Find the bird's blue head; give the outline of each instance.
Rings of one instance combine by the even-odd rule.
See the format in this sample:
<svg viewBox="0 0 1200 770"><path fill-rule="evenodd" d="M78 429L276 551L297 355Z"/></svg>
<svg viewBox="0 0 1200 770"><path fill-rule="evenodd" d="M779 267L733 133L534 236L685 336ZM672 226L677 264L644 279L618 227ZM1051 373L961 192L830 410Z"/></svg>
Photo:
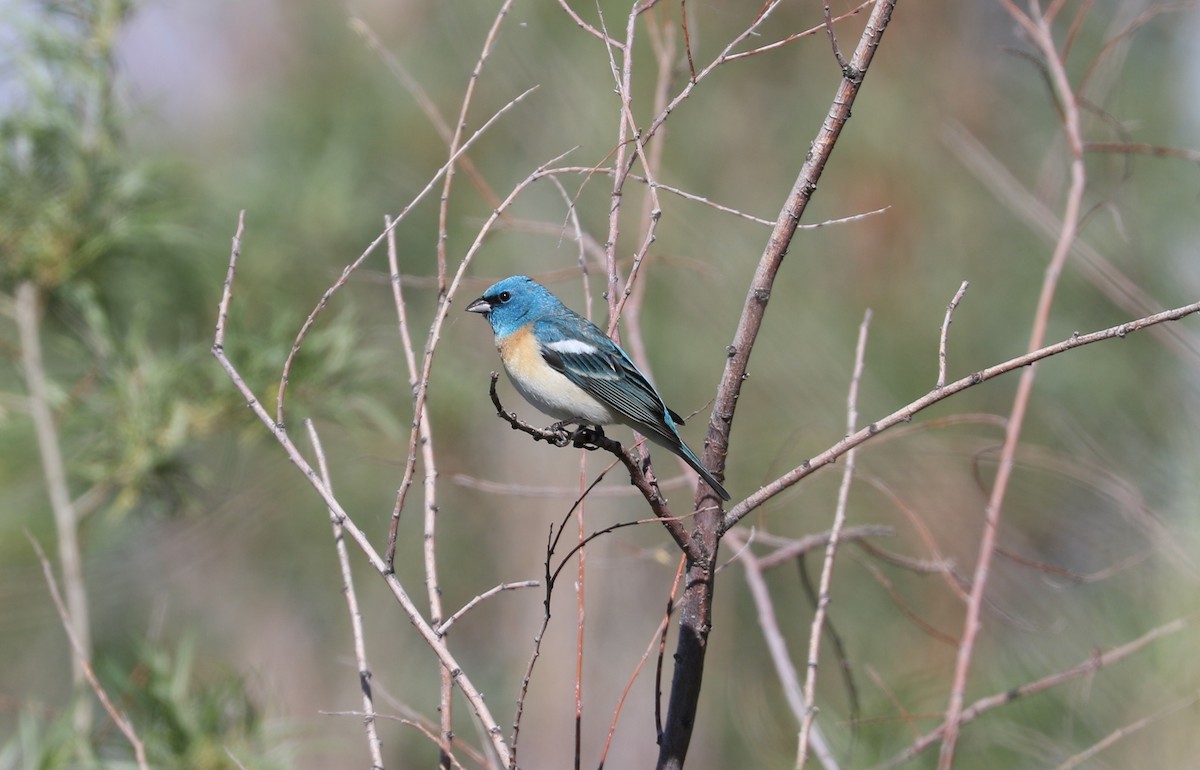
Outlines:
<svg viewBox="0 0 1200 770"><path fill-rule="evenodd" d="M503 337L514 332L526 324L561 308L561 302L544 287L526 276L511 276L492 285L482 295L467 306L465 311L480 313L488 320L496 336Z"/></svg>

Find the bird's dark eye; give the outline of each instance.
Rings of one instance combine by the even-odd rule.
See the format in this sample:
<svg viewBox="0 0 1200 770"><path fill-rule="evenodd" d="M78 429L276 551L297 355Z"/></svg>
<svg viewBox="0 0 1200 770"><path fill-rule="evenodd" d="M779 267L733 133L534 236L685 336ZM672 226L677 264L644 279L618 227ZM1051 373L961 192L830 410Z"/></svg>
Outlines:
<svg viewBox="0 0 1200 770"><path fill-rule="evenodd" d="M497 298L500 303L507 303L512 297L511 293L507 291L504 291L499 294Z"/></svg>

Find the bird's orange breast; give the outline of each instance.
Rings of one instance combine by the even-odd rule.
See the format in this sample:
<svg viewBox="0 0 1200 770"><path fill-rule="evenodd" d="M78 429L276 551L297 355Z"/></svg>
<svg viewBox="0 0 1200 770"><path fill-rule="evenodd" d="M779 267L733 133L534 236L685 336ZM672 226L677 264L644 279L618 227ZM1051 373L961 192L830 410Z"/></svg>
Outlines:
<svg viewBox="0 0 1200 770"><path fill-rule="evenodd" d="M548 364L542 356L540 346L534 336L531 323L496 341L502 361L511 381L524 398L541 411L558 419L593 424L609 424L616 420L612 411Z"/></svg>

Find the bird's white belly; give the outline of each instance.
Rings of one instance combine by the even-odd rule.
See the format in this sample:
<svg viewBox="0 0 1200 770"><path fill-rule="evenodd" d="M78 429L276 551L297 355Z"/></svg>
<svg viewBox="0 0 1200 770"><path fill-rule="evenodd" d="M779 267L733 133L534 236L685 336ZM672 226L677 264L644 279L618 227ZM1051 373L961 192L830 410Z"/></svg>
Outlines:
<svg viewBox="0 0 1200 770"><path fill-rule="evenodd" d="M533 374L522 372L518 373L506 367L506 372L515 389L531 404L542 412L559 420L599 425L610 424L616 421L611 410L577 386L562 374L546 366Z"/></svg>
<svg viewBox="0 0 1200 770"><path fill-rule="evenodd" d="M598 425L614 423L617 418L610 409L576 385L564 375L549 366L542 356L540 347L533 338L531 328L527 326L505 337L498 337L496 341L508 377L521 396L542 412L559 420Z"/></svg>

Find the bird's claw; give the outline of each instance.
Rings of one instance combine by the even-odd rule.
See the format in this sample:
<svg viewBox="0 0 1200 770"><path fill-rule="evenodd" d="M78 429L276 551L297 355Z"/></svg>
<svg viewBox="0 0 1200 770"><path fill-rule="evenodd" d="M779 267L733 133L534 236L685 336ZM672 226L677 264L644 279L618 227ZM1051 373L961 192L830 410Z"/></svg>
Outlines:
<svg viewBox="0 0 1200 770"><path fill-rule="evenodd" d="M599 443L606 438L602 429L600 426L580 426L571 436L571 441L574 447L583 449L594 450L601 448Z"/></svg>
<svg viewBox="0 0 1200 770"><path fill-rule="evenodd" d="M547 441L558 447L562 448L571 445L573 434L567 427L567 422L560 421L553 424L544 430L544 435Z"/></svg>

